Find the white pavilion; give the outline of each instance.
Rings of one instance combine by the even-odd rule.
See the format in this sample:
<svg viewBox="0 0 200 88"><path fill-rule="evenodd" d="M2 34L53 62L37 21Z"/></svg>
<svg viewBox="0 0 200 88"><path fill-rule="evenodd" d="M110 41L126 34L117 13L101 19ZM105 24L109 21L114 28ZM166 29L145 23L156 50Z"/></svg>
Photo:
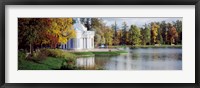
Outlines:
<svg viewBox="0 0 200 88"><path fill-rule="evenodd" d="M94 49L94 38L95 32L93 31L88 31L86 27L80 22L80 18L75 18L76 23L74 24L73 25L74 29L76 33L76 38L73 38L69 40L69 41L64 44L61 44L60 48L62 49L77 50Z"/></svg>

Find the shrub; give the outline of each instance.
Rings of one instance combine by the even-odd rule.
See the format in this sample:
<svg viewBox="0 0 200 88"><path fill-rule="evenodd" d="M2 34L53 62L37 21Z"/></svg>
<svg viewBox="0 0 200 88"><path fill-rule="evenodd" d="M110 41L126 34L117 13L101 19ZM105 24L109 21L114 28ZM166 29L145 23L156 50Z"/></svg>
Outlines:
<svg viewBox="0 0 200 88"><path fill-rule="evenodd" d="M22 51L18 51L18 62L20 63L24 60L26 59L26 53Z"/></svg>
<svg viewBox="0 0 200 88"><path fill-rule="evenodd" d="M18 59L26 59L26 53L22 51L18 51Z"/></svg>
<svg viewBox="0 0 200 88"><path fill-rule="evenodd" d="M42 52L43 53L44 53L48 56L60 58L71 59L77 58L76 57L76 55L72 53L68 52L65 52L59 49L45 49L41 50Z"/></svg>
<svg viewBox="0 0 200 88"><path fill-rule="evenodd" d="M28 59L36 61L39 61L44 59L47 58L48 54L47 54L40 50L35 50L37 51L32 52L32 54L28 56Z"/></svg>

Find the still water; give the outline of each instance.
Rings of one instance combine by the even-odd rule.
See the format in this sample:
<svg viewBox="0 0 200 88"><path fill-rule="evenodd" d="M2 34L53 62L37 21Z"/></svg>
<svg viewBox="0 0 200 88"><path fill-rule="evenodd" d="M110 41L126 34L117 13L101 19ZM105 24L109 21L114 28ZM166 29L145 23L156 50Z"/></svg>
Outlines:
<svg viewBox="0 0 200 88"><path fill-rule="evenodd" d="M86 57L78 58L76 62L76 65L85 69L94 69L95 67L99 67L105 70L181 70L182 68L182 49L180 48L141 48L133 49L125 48L122 50L126 50L128 53L123 55L113 56L104 56Z"/></svg>

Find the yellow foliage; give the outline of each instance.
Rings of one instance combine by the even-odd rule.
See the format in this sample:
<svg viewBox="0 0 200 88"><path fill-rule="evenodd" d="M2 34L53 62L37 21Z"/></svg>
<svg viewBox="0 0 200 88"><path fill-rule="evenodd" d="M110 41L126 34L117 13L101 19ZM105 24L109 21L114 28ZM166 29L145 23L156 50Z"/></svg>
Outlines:
<svg viewBox="0 0 200 88"><path fill-rule="evenodd" d="M73 22L72 18L53 18L51 19L53 23L52 22L51 29L50 28L49 32L58 37L58 42L61 43L65 43L70 39L76 36L76 33L73 27L72 21Z"/></svg>
<svg viewBox="0 0 200 88"><path fill-rule="evenodd" d="M152 33L153 42L154 42L155 44L156 40L158 33L159 25L158 25L154 23L153 24L151 27Z"/></svg>

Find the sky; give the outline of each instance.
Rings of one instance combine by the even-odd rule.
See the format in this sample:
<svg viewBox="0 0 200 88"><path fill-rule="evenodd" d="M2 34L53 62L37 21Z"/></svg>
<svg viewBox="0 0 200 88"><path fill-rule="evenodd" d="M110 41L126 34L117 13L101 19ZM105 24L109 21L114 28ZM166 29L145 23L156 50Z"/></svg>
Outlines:
<svg viewBox="0 0 200 88"><path fill-rule="evenodd" d="M105 22L107 26L110 26L115 23L115 20L117 24L120 29L122 27L122 23L125 21L129 27L133 24L134 25L138 25L136 26L141 27L146 23L147 24L151 22L160 22L165 21L167 24L168 22L172 23L173 21L180 20L182 21L182 17L158 17L154 18L150 17L141 18L143 17L137 18L139 17L129 18L114 18L109 17L105 18L101 18L103 19L103 22Z"/></svg>

